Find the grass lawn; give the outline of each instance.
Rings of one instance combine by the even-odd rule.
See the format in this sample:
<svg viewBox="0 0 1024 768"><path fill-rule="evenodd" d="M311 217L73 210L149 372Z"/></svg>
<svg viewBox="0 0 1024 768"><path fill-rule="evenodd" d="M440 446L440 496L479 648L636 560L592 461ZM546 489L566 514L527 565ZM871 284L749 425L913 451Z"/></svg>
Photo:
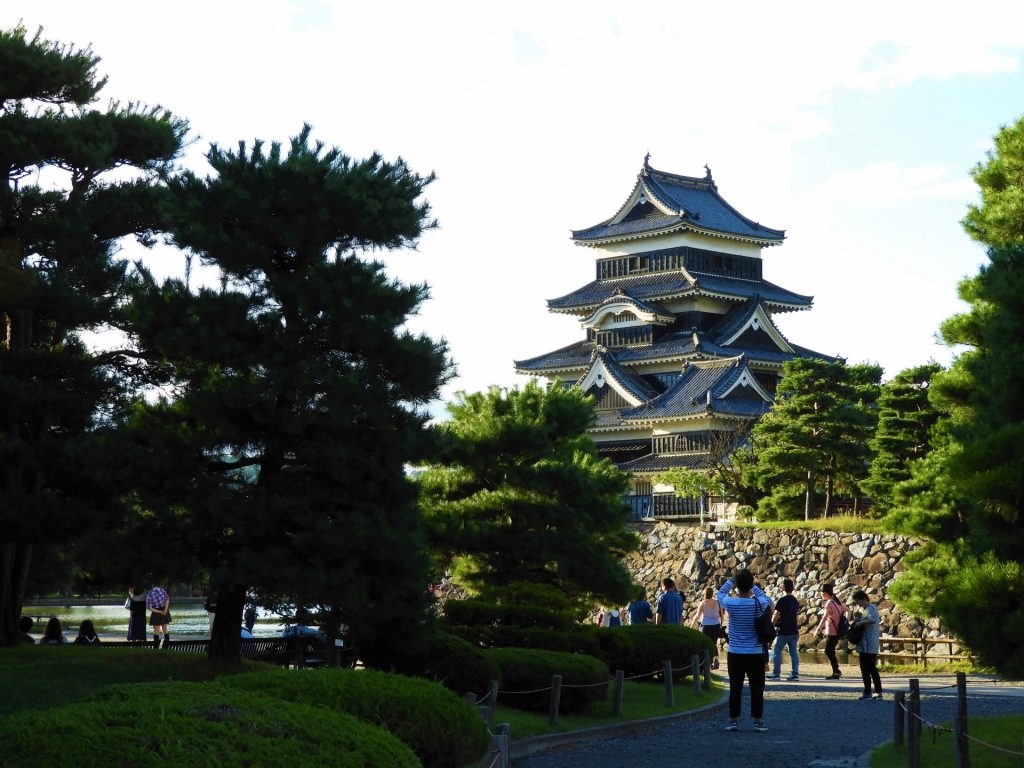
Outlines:
<svg viewBox="0 0 1024 768"><path fill-rule="evenodd" d="M823 519L818 518L807 521L800 520L768 521L753 523L735 522L736 527L742 527L772 529L814 530L824 530L848 533L885 533L881 520L863 517L845 516L835 516Z"/></svg>
<svg viewBox="0 0 1024 768"><path fill-rule="evenodd" d="M495 723L509 723L512 740L526 737L568 731L601 725L620 723L692 710L710 704L719 702L721 698L721 686L718 680L713 678L713 687L698 697L694 695L692 682L676 683L674 689L675 708L666 708L664 702L664 685L660 683L626 681L623 690L623 715L612 715L614 686L610 685L606 699L595 703L588 714L560 715L557 726L548 725L547 713L527 712L499 704L495 713Z"/></svg>
<svg viewBox="0 0 1024 768"><path fill-rule="evenodd" d="M226 674L236 673L253 669L251 665L225 666L210 664L204 655L156 651L149 648L128 648L106 649L70 645L60 646L26 645L0 650L0 709L0 717L21 710L53 707L86 696L105 686L120 683L165 681L169 680L204 681Z"/></svg>
<svg viewBox="0 0 1024 768"><path fill-rule="evenodd" d="M968 728L972 737L1000 747L1018 752L1022 751L1022 738L1024 734L1024 715L1015 715L993 718L969 718ZM954 737L952 733L938 733L934 743L928 731L924 729L921 740L921 765L930 768L952 768L956 765ZM999 752L972 741L970 745L970 759L972 768L1020 768L1023 757ZM890 742L871 752L870 762L871 768L902 768L907 765L906 744L898 750ZM951 723L943 723L947 727L951 727Z"/></svg>

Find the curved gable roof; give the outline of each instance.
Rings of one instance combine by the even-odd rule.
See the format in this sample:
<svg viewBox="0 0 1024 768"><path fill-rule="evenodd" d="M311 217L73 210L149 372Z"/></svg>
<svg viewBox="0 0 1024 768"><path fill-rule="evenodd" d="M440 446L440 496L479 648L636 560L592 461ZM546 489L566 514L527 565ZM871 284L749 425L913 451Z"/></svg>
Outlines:
<svg viewBox="0 0 1024 768"><path fill-rule="evenodd" d="M582 245L591 245L599 242L657 235L679 230L690 230L707 234L758 242L764 245L776 245L785 238L785 231L764 226L741 214L720 195L709 170L705 178L690 177L653 169L645 160L633 189L625 203L614 216L596 225L584 229L572 231L572 239ZM629 215L638 206L642 206L642 215Z"/></svg>

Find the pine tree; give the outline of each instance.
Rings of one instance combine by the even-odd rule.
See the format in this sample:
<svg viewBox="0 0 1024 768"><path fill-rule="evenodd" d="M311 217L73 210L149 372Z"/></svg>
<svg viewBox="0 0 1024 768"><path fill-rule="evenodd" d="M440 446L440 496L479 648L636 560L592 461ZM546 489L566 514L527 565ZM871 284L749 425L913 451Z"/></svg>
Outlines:
<svg viewBox="0 0 1024 768"><path fill-rule="evenodd" d="M767 495L759 502L759 512L766 517L795 520L802 513L805 520L816 516L816 498L824 485L824 516L831 514L837 481L856 481L866 475L867 443L875 427L874 403L878 395L881 368L876 365L847 366L844 362L799 357L786 363L772 409L754 426L755 461L748 467L748 479Z"/></svg>
<svg viewBox="0 0 1024 768"><path fill-rule="evenodd" d="M972 173L981 190L982 206L972 206L963 224L970 234L989 246L988 261L975 276L961 281L958 294L970 309L943 322L939 333L949 346L966 347L947 370L934 376L929 399L941 416L933 431L932 450L924 460L912 464L912 477L895 489L896 508L887 519L900 530L930 538L925 545L907 558L907 571L894 586L893 595L914 613L938 616L986 662L1009 676L1024 675L1024 643L1020 630L1024 623L1024 459L1024 339L1024 229L1021 225L1024 195L1024 118L996 135L995 149Z"/></svg>
<svg viewBox="0 0 1024 768"><path fill-rule="evenodd" d="M91 467L96 440L125 400L131 356L125 349L96 354L83 341L82 332L120 326L119 311L125 295L125 264L114 257L118 239L133 234L147 242L162 226L161 191L155 182L178 155L187 125L162 109L112 103L105 111L91 108L106 81L97 75L98 58L88 49L52 42L19 26L0 33L0 435L0 646L19 642L18 622L34 548L62 546L90 526L100 526L111 490Z"/></svg>
<svg viewBox="0 0 1024 768"><path fill-rule="evenodd" d="M627 530L628 510L622 499L628 485L627 477L608 461L597 457L596 448L586 431L595 417L591 401L576 390L543 389L533 380L521 389L504 390L494 387L483 393L461 394L448 406L452 418L438 427L442 459L421 476L422 507L432 531L434 546L445 557L459 560L459 579L478 591L497 590L516 581L556 586L572 599L592 596L618 601L628 600L631 581L620 559L637 545L637 538Z"/></svg>
<svg viewBox="0 0 1024 768"><path fill-rule="evenodd" d="M136 455L145 457L138 479L141 514L126 521L126 531L160 542L155 551L191 555L209 574L218 597L210 655L238 659L240 622L247 589L256 589L262 599L328 607L331 636L347 624L356 643L379 650L415 641L428 602L429 561L416 506L416 488L403 469L422 446L425 418L419 407L434 398L451 371L444 344L402 329L427 295L425 285L405 286L386 277L382 263L361 258L369 249L414 246L423 230L435 226L420 195L433 178L413 174L401 160L386 163L378 154L358 162L311 139L308 125L288 146L240 143L237 152L213 146L206 156L216 175L203 179L189 172L169 184L175 201L173 240L222 272L222 286L194 291L177 279L158 285L143 271L136 292L132 318L141 350L168 368L177 396L140 409L128 430Z"/></svg>
<svg viewBox="0 0 1024 768"><path fill-rule="evenodd" d="M863 488L871 497L878 512L886 513L893 508L892 490L899 483L909 480L911 475L911 462L922 459L929 450L931 431L938 418L938 413L928 400L931 378L942 369L938 364L932 363L902 371L882 386L878 402L878 425L871 443L872 459L868 477L862 484Z"/></svg>

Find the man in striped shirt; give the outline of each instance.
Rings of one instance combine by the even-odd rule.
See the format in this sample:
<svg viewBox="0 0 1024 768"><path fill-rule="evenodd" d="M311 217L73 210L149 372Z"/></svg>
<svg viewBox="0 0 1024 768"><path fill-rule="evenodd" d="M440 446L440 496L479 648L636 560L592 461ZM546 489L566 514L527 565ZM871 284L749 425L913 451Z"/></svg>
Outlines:
<svg viewBox="0 0 1024 768"><path fill-rule="evenodd" d="M726 727L727 731L737 731L741 710L742 692L745 677L749 681L752 717L754 730L761 732L768 731L763 719L764 690L765 684L764 647L757 637L754 621L765 611L770 610L771 602L761 589L754 584L754 575L744 568L736 571L735 577L727 580L719 590L717 597L720 604L729 614L728 630L729 636L727 662L730 685L729 708L730 720ZM736 596L731 596L734 586L737 592Z"/></svg>

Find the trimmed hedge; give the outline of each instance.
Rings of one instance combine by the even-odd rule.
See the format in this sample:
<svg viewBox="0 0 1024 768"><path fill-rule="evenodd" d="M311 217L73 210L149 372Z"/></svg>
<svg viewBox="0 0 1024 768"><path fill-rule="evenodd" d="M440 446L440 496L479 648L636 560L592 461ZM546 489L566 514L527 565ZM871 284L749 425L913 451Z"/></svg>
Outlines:
<svg viewBox="0 0 1024 768"><path fill-rule="evenodd" d="M569 630L575 622L570 613L533 605L511 604L497 604L487 601L475 600L449 600L444 604L444 622L454 625L506 627L510 626L523 628L534 627L562 630Z"/></svg>
<svg viewBox="0 0 1024 768"><path fill-rule="evenodd" d="M656 670L661 670L663 660L672 660L674 677L681 678L691 674L691 656L703 654L704 650L713 651L713 641L701 632L687 627L645 624L616 628L616 632L626 632L632 640L633 651L624 670L627 676L644 674Z"/></svg>
<svg viewBox="0 0 1024 768"><path fill-rule="evenodd" d="M486 656L480 647L450 633L437 631L426 641L417 656L393 660L395 670L401 673L432 680L461 695L472 692L481 697L487 692L491 680L500 680L501 674L500 667Z"/></svg>
<svg viewBox="0 0 1024 768"><path fill-rule="evenodd" d="M550 692L528 693L519 694L515 691L532 691L550 687L553 674L562 674L563 685L586 686L582 687L563 687L561 694L561 708L564 713L586 712L593 702L606 698L610 675L607 666L597 658L582 654L574 654L519 648L493 648L485 651L485 655L497 662L501 668L501 689L504 693L499 695L499 702L518 709L545 711L549 707Z"/></svg>
<svg viewBox="0 0 1024 768"><path fill-rule="evenodd" d="M421 763L407 746L384 730L361 721L350 715L228 688L216 683L170 683L115 685L88 700L46 710L22 712L0 719L0 766L72 765L91 766L188 766L192 768L245 768L257 765L267 768L414 768Z"/></svg>
<svg viewBox="0 0 1024 768"><path fill-rule="evenodd" d="M596 637L578 628L571 631L564 631L535 627L522 628L514 627L449 626L449 631L470 642L487 648L506 647L517 647L556 651L567 653L582 653L601 658L601 645Z"/></svg>
<svg viewBox="0 0 1024 768"><path fill-rule="evenodd" d="M439 684L431 681L371 670L333 669L298 671L276 669L234 676L223 681L224 685L299 703L345 712L387 730L411 748L426 768L458 768L474 761L485 752L489 744L487 729L478 712L459 697Z"/></svg>

